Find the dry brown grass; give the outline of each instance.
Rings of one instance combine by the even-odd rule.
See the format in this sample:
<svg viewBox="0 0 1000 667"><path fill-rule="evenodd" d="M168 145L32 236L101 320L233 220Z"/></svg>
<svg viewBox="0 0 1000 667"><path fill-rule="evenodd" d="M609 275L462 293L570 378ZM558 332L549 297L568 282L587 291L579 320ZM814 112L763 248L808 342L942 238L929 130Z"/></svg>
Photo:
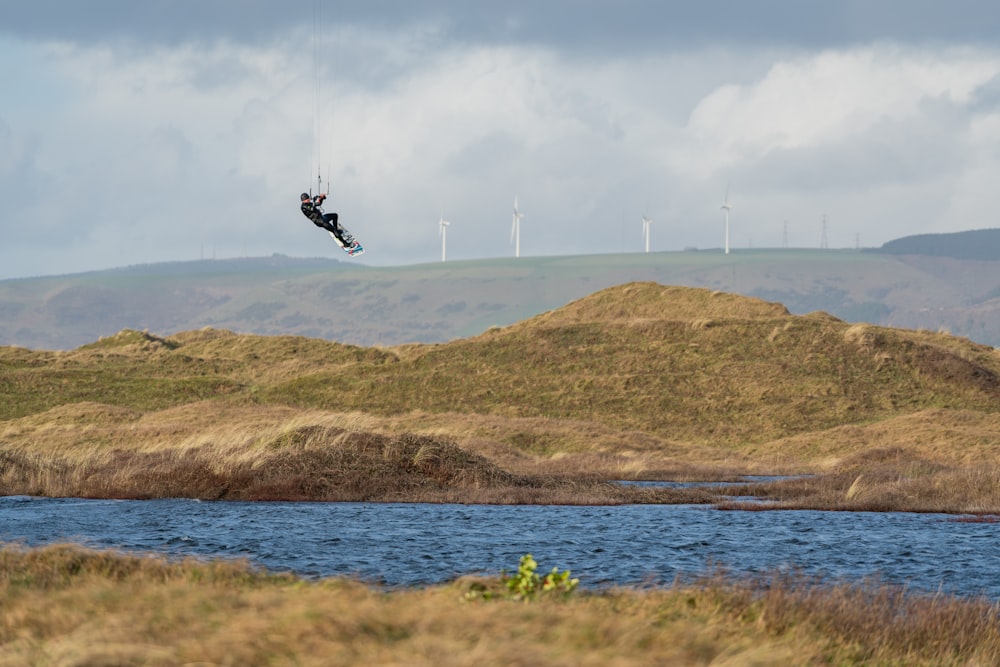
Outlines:
<svg viewBox="0 0 1000 667"><path fill-rule="evenodd" d="M765 504L721 502L721 508L754 510L771 509L810 509L825 510L933 512L984 515L1000 515L1000 466L994 465L987 468L945 468L924 462L907 460L897 463L859 465L850 470L768 483L749 484L745 487L720 489L719 494L752 495L768 500Z"/></svg>
<svg viewBox="0 0 1000 667"><path fill-rule="evenodd" d="M559 326L589 322L631 321L652 321L668 319L698 323L697 329L709 328L712 322L722 320L750 320L789 317L789 311L780 304L707 289L666 286L650 282L636 282L614 288L606 289L515 325L527 328Z"/></svg>
<svg viewBox="0 0 1000 667"><path fill-rule="evenodd" d="M207 499L252 500L290 500L585 504L635 502L705 502L712 497L704 492L626 489L607 484L599 473L536 467L529 473L512 472L470 448L461 447L443 434L423 435L401 430L384 433L362 430L373 421L359 414L333 414L280 407L257 408L200 402L145 415L96 404L74 404L9 422L0 437L9 444L0 451L0 488L6 494L128 498L188 497Z"/></svg>
<svg viewBox="0 0 1000 667"><path fill-rule="evenodd" d="M993 665L1000 659L1000 627L995 606L986 601L915 595L876 582L860 585L826 585L793 576L738 582L719 574L694 583L647 590L615 589L523 603L503 599L468 601L465 594L472 587L498 588L498 580L461 578L443 586L385 592L340 578L309 582L255 570L242 563L172 563L158 557L139 557L56 546L35 550L0 548L0 665L175 665L179 664L274 665L709 665Z"/></svg>
<svg viewBox="0 0 1000 667"><path fill-rule="evenodd" d="M744 581L734 584L724 577L708 579L700 584L713 591L722 606L775 636L795 635L807 627L810 635L823 637L839 649L839 659L830 660L835 664L942 665L946 664L987 665L997 664L1000 659L1000 619L997 604L985 598L966 599L940 594L918 594L901 587L870 581L859 584L826 584L795 573Z"/></svg>
<svg viewBox="0 0 1000 667"><path fill-rule="evenodd" d="M825 469L835 468L845 460L870 450L901 449L913 457L926 459L949 465L970 466L987 465L1000 461L1000 413L980 411L930 408L871 423L842 425L831 429L784 438L748 448L748 454L779 459L784 455L802 463Z"/></svg>
<svg viewBox="0 0 1000 667"><path fill-rule="evenodd" d="M888 510L987 514L1000 513L1000 418L997 414L963 410L928 409L872 424L843 426L820 432L801 435L747 448L747 455L784 462L811 476L793 480L753 485L740 490L723 490L740 495L759 495L775 502L771 507L842 510Z"/></svg>
<svg viewBox="0 0 1000 667"><path fill-rule="evenodd" d="M72 404L6 423L0 434L0 489L9 494L134 498L191 497L210 499L298 499L518 503L713 502L713 492L623 489L601 483L609 479L725 480L752 473L811 473L810 477L731 490L739 495L757 494L790 508L934 511L1000 513L995 416L968 411L931 410L862 427L851 426L781 441L742 456L729 450L701 448L663 441L640 432L618 431L604 425L545 419L507 420L488 416L446 415L418 412L393 418L272 406L251 407L214 402L195 403L148 414L94 403ZM581 435L589 437L589 450L574 444Z"/></svg>

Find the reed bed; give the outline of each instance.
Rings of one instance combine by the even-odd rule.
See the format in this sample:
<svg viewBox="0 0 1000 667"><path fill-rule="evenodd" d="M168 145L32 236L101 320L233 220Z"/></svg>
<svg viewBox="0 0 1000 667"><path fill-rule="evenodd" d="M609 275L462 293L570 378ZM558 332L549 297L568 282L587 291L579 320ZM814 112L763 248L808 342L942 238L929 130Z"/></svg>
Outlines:
<svg viewBox="0 0 1000 667"><path fill-rule="evenodd" d="M852 584L824 583L794 574L739 581L721 572L659 588L586 590L527 601L482 597L481 591L503 589L498 578L466 577L432 587L385 590L347 579L302 580L288 574L274 575L238 561L170 561L161 557L93 551L65 544L32 550L10 545L0 548L0 594L5 604L0 619L0 665L358 665L381 664L434 665L762 665L991 665L1000 663L1000 626L996 605L989 600L918 594L875 581Z"/></svg>
<svg viewBox="0 0 1000 667"><path fill-rule="evenodd" d="M753 496L765 503L719 502L717 506L724 509L802 509L844 511L902 511L981 515L1000 515L1000 465L948 466L922 460L904 458L897 461L856 465L847 470L796 477L789 479L714 489L722 496Z"/></svg>

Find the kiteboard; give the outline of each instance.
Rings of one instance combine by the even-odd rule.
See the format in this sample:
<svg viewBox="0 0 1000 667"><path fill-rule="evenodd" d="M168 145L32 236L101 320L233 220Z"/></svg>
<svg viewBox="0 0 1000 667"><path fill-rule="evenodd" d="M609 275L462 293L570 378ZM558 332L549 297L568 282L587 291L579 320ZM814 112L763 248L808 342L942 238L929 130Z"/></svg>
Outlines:
<svg viewBox="0 0 1000 667"><path fill-rule="evenodd" d="M338 246L342 248L345 252L351 256L358 256L364 254L365 250L358 240L352 236L348 230L342 226L341 227L345 236L353 239L351 245L346 245L332 232L328 232Z"/></svg>

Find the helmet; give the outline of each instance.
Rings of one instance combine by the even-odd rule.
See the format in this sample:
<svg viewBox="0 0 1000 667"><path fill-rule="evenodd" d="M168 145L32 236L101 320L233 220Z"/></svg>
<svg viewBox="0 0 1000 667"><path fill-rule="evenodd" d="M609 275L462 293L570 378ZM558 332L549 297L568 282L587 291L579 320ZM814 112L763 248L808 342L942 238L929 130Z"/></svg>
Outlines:
<svg viewBox="0 0 1000 667"><path fill-rule="evenodd" d="M305 201L310 199L310 197L308 193L302 193L300 197L300 198L301 201Z"/></svg>

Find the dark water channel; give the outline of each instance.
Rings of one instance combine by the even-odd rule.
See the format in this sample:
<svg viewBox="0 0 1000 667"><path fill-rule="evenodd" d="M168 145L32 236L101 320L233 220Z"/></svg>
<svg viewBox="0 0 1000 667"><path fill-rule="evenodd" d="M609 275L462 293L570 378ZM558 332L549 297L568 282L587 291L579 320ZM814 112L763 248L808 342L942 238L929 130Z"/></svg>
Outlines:
<svg viewBox="0 0 1000 667"><path fill-rule="evenodd" d="M515 568L520 555L531 552L545 571L554 566L572 571L585 587L618 584L668 583L678 576L700 574L714 564L736 573L759 573L792 568L836 579L858 580L872 575L919 590L1000 597L1000 524L960 522L948 515L798 511L721 511L702 506L499 506L410 504L201 502L189 500L120 501L0 497L0 541L35 545L72 541L95 547L190 556L246 558L273 571L292 571L306 577L349 575L388 585L430 584L468 573L494 574Z"/></svg>

